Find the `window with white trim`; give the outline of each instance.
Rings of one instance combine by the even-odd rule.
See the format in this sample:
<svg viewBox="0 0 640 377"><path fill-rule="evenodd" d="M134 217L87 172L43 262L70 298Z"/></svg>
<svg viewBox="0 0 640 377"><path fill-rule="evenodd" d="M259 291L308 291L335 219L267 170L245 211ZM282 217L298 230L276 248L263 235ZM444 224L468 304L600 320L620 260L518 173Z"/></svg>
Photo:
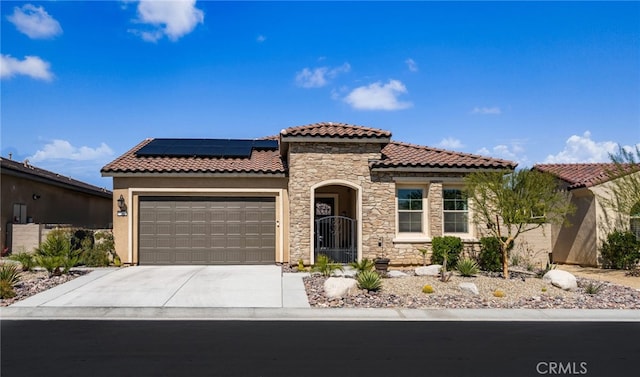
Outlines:
<svg viewBox="0 0 640 377"><path fill-rule="evenodd" d="M463 193L461 189L451 188L443 188L443 227L444 233L469 233L469 217L468 202L466 197Z"/></svg>
<svg viewBox="0 0 640 377"><path fill-rule="evenodd" d="M415 188L403 188L397 190L398 225L398 231L401 233L423 233L423 204L424 190Z"/></svg>

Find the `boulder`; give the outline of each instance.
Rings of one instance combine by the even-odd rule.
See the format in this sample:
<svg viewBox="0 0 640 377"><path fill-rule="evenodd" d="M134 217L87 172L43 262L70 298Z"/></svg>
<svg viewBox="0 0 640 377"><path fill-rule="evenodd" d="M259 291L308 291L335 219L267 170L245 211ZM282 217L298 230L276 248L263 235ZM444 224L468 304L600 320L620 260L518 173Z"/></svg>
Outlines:
<svg viewBox="0 0 640 377"><path fill-rule="evenodd" d="M566 271L554 269L547 272L543 277L543 281L548 282L555 286L564 290L573 290L577 289L577 283L576 279L574 275Z"/></svg>
<svg viewBox="0 0 640 377"><path fill-rule="evenodd" d="M474 295L478 295L479 293L479 291L477 287L474 283L466 282L464 282L459 284L459 289L465 292L470 293Z"/></svg>
<svg viewBox="0 0 640 377"><path fill-rule="evenodd" d="M442 266L437 264L432 265L419 267L415 269L415 274L419 276L436 276L440 274L440 269L441 271Z"/></svg>
<svg viewBox="0 0 640 377"><path fill-rule="evenodd" d="M330 277L325 281L324 286L324 291L326 296L330 298L337 298L357 293L358 291L357 282L355 279L340 277Z"/></svg>
<svg viewBox="0 0 640 377"><path fill-rule="evenodd" d="M401 271L393 270L387 272L387 277L392 278L400 278L409 276L409 275Z"/></svg>

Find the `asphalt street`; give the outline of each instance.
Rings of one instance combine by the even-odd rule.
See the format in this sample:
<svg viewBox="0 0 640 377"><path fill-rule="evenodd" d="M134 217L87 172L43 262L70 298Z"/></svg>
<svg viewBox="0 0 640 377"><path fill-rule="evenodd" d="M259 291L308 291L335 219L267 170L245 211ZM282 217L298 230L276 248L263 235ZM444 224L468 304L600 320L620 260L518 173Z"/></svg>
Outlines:
<svg viewBox="0 0 640 377"><path fill-rule="evenodd" d="M481 322L415 321L190 321L168 320L146 321L79 320L2 320L1 325L1 375L5 377L22 376L289 376L536 376L544 375L637 376L640 347L640 323L584 322Z"/></svg>

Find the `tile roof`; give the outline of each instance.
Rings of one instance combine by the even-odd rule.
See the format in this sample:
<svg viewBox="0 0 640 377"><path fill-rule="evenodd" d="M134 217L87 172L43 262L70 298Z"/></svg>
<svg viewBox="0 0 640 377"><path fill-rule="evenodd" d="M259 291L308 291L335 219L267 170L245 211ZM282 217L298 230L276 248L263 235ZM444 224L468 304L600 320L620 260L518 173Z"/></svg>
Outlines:
<svg viewBox="0 0 640 377"><path fill-rule="evenodd" d="M608 181L611 179L608 173L614 171L616 165L612 163L566 163L564 164L537 164L533 166L533 169L549 173L569 183L569 189L585 187L591 187ZM640 170L640 165L633 167L628 164L629 172Z"/></svg>
<svg viewBox="0 0 640 377"><path fill-rule="evenodd" d="M296 136L311 137L345 138L361 139L368 138L378 138L389 139L391 136L391 132L384 130L367 127L353 125L344 123L323 122L301 126L288 128L281 131L281 135L284 137L292 137Z"/></svg>
<svg viewBox="0 0 640 377"><path fill-rule="evenodd" d="M155 157L135 156L137 151L154 139L146 139L112 162L102 168L101 173L108 175L112 173L249 173L280 174L285 172L285 166L278 150L253 150L250 158L188 157Z"/></svg>
<svg viewBox="0 0 640 377"><path fill-rule="evenodd" d="M464 153L456 152L423 146L397 142L394 141L386 145L382 150L382 159L370 162L372 168L424 167L439 168L480 168L503 169L514 169L517 163L511 161Z"/></svg>
<svg viewBox="0 0 640 377"><path fill-rule="evenodd" d="M79 191L108 198L112 197L112 192L104 188L99 187L68 177L31 165L28 161L20 162L3 158L0 158L0 168L3 174L7 174L28 176L34 179L43 181L54 185L63 186L73 190Z"/></svg>

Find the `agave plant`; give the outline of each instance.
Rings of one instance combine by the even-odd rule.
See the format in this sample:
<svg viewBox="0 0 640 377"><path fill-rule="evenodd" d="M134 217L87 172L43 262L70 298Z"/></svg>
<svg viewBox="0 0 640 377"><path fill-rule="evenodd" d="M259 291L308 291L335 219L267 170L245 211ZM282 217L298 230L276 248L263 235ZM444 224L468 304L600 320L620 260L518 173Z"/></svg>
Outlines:
<svg viewBox="0 0 640 377"><path fill-rule="evenodd" d="M464 277L471 277L476 275L479 271L479 266L474 260L467 258L459 260L456 266L457 271Z"/></svg>
<svg viewBox="0 0 640 377"><path fill-rule="evenodd" d="M358 287L361 289L365 289L369 291L376 291L380 289L382 285L382 280L379 274L372 270L365 270L358 274L357 277Z"/></svg>
<svg viewBox="0 0 640 377"><path fill-rule="evenodd" d="M20 276L20 272L17 265L11 264L2 264L0 267L0 298L10 298L15 297L15 293L12 287L19 282Z"/></svg>
<svg viewBox="0 0 640 377"><path fill-rule="evenodd" d="M367 258L363 258L359 263L358 261L352 262L348 264L356 270L356 274L359 274L365 271L371 271L374 269L375 265L374 261Z"/></svg>

